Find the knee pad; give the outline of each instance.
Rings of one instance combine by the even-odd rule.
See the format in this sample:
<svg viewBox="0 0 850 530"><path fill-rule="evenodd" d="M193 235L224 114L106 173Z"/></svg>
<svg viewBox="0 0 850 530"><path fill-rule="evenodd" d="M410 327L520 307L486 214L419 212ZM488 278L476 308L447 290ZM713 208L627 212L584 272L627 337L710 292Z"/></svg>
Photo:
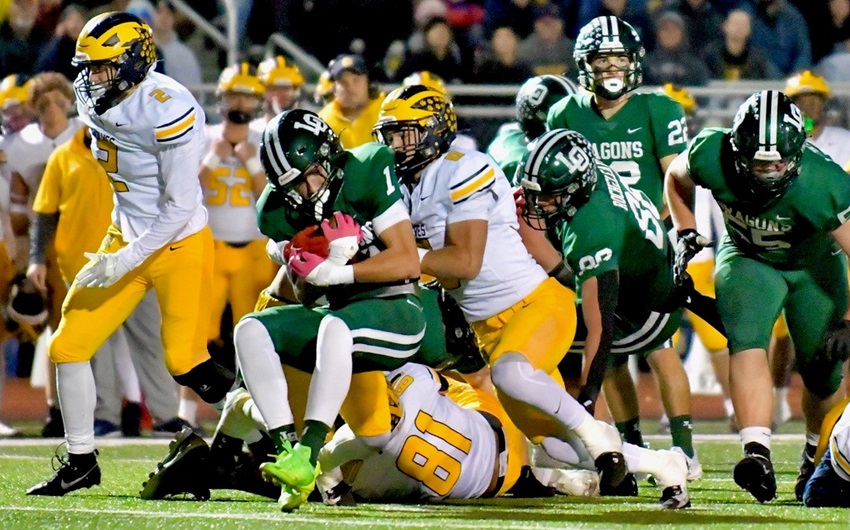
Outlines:
<svg viewBox="0 0 850 530"><path fill-rule="evenodd" d="M534 370L534 368L523 355L515 352L507 352L499 357L491 366L491 379L495 387L504 392L512 383L517 384L521 381L528 378Z"/></svg>
<svg viewBox="0 0 850 530"><path fill-rule="evenodd" d="M172 377L178 384L191 388L206 402L212 404L220 402L232 388L235 380L235 374L231 371L209 359L192 368L188 373Z"/></svg>

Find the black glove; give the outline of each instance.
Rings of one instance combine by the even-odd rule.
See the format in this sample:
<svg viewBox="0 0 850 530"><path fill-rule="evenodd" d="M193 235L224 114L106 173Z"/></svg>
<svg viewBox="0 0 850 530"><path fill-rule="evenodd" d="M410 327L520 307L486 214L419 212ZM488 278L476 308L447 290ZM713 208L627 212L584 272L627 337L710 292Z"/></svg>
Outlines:
<svg viewBox="0 0 850 530"><path fill-rule="evenodd" d="M828 332L825 338L823 349L824 359L830 362L842 362L850 358L850 321L845 320L836 327Z"/></svg>
<svg viewBox="0 0 850 530"><path fill-rule="evenodd" d="M580 391L577 400L591 416L595 416L595 403L599 394L598 390L594 391L590 389L585 384Z"/></svg>
<svg viewBox="0 0 850 530"><path fill-rule="evenodd" d="M700 250L711 245L712 241L699 234L695 229L684 229L677 233L676 255L673 270L674 280L677 286L681 286L685 284L690 277L686 270L689 262Z"/></svg>

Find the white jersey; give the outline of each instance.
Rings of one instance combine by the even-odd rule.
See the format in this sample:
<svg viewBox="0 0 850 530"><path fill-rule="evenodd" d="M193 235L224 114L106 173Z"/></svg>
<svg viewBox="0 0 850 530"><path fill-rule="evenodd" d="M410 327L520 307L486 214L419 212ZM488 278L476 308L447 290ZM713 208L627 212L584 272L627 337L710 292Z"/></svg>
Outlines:
<svg viewBox="0 0 850 530"><path fill-rule="evenodd" d="M200 161L206 151L204 130L205 116L201 107L189 91L170 77L151 71L144 80L124 99L99 115L78 100L77 105L81 118L93 131L92 151L108 174L114 190L113 222L120 230L125 241L130 242L126 256L134 267L149 255L171 242L185 238L202 230L207 222L207 213L202 203L202 193L199 178Z"/></svg>
<svg viewBox="0 0 850 530"><path fill-rule="evenodd" d="M503 172L489 156L478 151L453 148L428 166L415 188L404 196L409 204L416 240L426 240L432 249L443 249L448 224L471 220L488 220L488 233L481 270L475 279L461 281L458 288L448 291L458 303L469 322L484 320L509 308L530 294L547 278L547 274L528 252L518 232L516 209L511 187Z"/></svg>
<svg viewBox="0 0 850 530"><path fill-rule="evenodd" d="M482 414L476 411L462 408L448 397L440 393L441 383L435 371L422 365L409 363L387 375L398 397L401 410L401 419L392 432L392 436L380 453L374 452L364 460L351 485L355 494L369 500L396 500L462 498L478 498L486 492L493 477L495 461L499 451L496 433Z"/></svg>
<svg viewBox="0 0 850 530"><path fill-rule="evenodd" d="M28 188L27 205L31 207L43 175L47 161L51 153L59 146L71 140L78 129L83 126L83 122L77 118L70 118L66 129L53 139L47 137L36 122L26 126L17 133L9 137L9 142L5 149L8 156L8 171L19 174Z"/></svg>
<svg viewBox="0 0 850 530"><path fill-rule="evenodd" d="M815 139L808 140L830 157L846 171L850 168L850 131L841 127L825 126L820 135Z"/></svg>
<svg viewBox="0 0 850 530"><path fill-rule="evenodd" d="M233 243L241 243L264 238L258 228L256 205L252 183L252 178L248 170L238 157L232 156L221 161L217 167L212 169L208 187L205 191L204 201L209 215L208 223L212 231L215 240ZM254 145L259 149L262 136L255 128L249 128L247 142ZM207 127L207 140L221 138L223 126L221 124Z"/></svg>
<svg viewBox="0 0 850 530"><path fill-rule="evenodd" d="M711 192L703 187L697 186L695 189L695 205L694 212L696 220L697 232L715 242L719 242L721 237L725 234L725 226L722 213L718 205ZM699 251L693 258L691 262L695 263L708 261L714 258L714 246L709 246Z"/></svg>

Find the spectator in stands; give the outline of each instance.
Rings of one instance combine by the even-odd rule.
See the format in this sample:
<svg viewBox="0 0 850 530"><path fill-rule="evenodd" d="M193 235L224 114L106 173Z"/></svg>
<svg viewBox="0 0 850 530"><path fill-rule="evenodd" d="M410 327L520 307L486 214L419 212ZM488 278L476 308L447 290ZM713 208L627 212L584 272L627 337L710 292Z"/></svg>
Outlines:
<svg viewBox="0 0 850 530"><path fill-rule="evenodd" d="M703 60L694 54L685 33L685 20L677 13L668 11L661 14L656 21L656 37L657 45L656 49L648 54L645 61L644 79L647 84L654 85L662 85L666 83L671 83L678 86L697 86L704 85L708 82L710 74Z"/></svg>
<svg viewBox="0 0 850 530"><path fill-rule="evenodd" d="M52 38L45 44L35 64L34 71L39 72L52 71L60 73L70 80L74 80L77 74L77 68L72 66L71 61L75 53L76 41L87 19L84 9L76 4L69 4L62 12Z"/></svg>
<svg viewBox="0 0 850 530"><path fill-rule="evenodd" d="M833 52L824 58L818 65L817 70L830 82L850 82L850 39L838 44Z"/></svg>
<svg viewBox="0 0 850 530"><path fill-rule="evenodd" d="M850 0L829 0L828 6L830 17L829 35L830 53L837 46L850 38Z"/></svg>
<svg viewBox="0 0 850 530"><path fill-rule="evenodd" d="M526 64L519 61L517 54L519 43L519 39L511 26L501 26L494 30L488 46L480 50L475 59L474 72L474 79L475 83L494 84L520 84L533 75L531 68Z"/></svg>
<svg viewBox="0 0 850 530"><path fill-rule="evenodd" d="M751 0L755 4L747 6L753 16L752 23L752 43L770 52L770 56L781 75L789 75L811 67L812 63L811 45L808 28L805 20L797 8L785 0Z"/></svg>
<svg viewBox="0 0 850 530"><path fill-rule="evenodd" d="M654 47L654 35L652 31L652 25L647 10L647 0L580 0L580 5L578 17L580 28L598 16L616 16L631 24L638 33L646 50L651 51Z"/></svg>
<svg viewBox="0 0 850 530"><path fill-rule="evenodd" d="M487 29L491 34L499 27L510 26L519 37L522 40L533 32L533 10L546 0L484 0L484 5L486 13L485 24Z"/></svg>
<svg viewBox="0 0 850 530"><path fill-rule="evenodd" d="M329 76L333 84L333 100L327 104L319 111L319 115L332 129L338 136L343 147L349 149L372 141L372 128L377 122L380 108L384 95L372 80L370 69L362 56L358 55L344 54L331 61L328 67Z"/></svg>
<svg viewBox="0 0 850 530"><path fill-rule="evenodd" d="M686 33L692 49L696 50L706 46L710 42L721 40L721 28L723 21L723 17L715 6L708 0L673 0L668 8L682 16L685 22Z"/></svg>
<svg viewBox="0 0 850 530"><path fill-rule="evenodd" d="M397 78L403 78L415 72L425 70L435 73L447 81L452 82L463 80L465 76L465 69L459 47L455 42L452 28L444 18L434 18L424 25L423 31L426 46L424 50L408 54L396 75Z"/></svg>
<svg viewBox="0 0 850 530"><path fill-rule="evenodd" d="M572 58L573 54L573 42L564 34L564 23L560 9L555 3L548 3L536 8L533 15L533 32L520 43L516 53L519 61L528 64L532 69L534 75L567 75L578 70Z"/></svg>
<svg viewBox="0 0 850 530"><path fill-rule="evenodd" d="M711 43L703 49L703 57L714 79L730 80L753 79L775 79L779 77L776 67L770 61L763 50L753 44L750 39L751 33L751 15L746 11L738 9L730 12L724 22L722 28L724 38L722 42Z"/></svg>
<svg viewBox="0 0 850 530"><path fill-rule="evenodd" d="M147 0L131 0L126 9L129 12L137 16L150 25L156 46L163 58L162 64L164 73L187 87L195 87L201 84L202 80L200 64L194 52L179 39L174 29L175 17L173 8L167 0L159 1L156 7Z"/></svg>
<svg viewBox="0 0 850 530"><path fill-rule="evenodd" d="M36 25L39 5L39 0L14 0L10 6L7 19L0 26L0 72L7 73L13 72L31 74L37 58L42 47L48 39L48 35L42 27Z"/></svg>

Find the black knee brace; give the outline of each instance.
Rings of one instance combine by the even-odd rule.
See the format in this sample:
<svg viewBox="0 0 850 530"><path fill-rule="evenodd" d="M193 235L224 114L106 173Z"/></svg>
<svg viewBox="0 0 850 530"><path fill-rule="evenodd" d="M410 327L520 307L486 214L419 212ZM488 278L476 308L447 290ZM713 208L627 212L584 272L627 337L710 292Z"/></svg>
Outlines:
<svg viewBox="0 0 850 530"><path fill-rule="evenodd" d="M186 374L173 377L180 385L189 387L197 393L205 402L212 404L217 403L223 399L227 393L232 388L235 378L235 374L231 371L215 362L211 358L194 367Z"/></svg>

